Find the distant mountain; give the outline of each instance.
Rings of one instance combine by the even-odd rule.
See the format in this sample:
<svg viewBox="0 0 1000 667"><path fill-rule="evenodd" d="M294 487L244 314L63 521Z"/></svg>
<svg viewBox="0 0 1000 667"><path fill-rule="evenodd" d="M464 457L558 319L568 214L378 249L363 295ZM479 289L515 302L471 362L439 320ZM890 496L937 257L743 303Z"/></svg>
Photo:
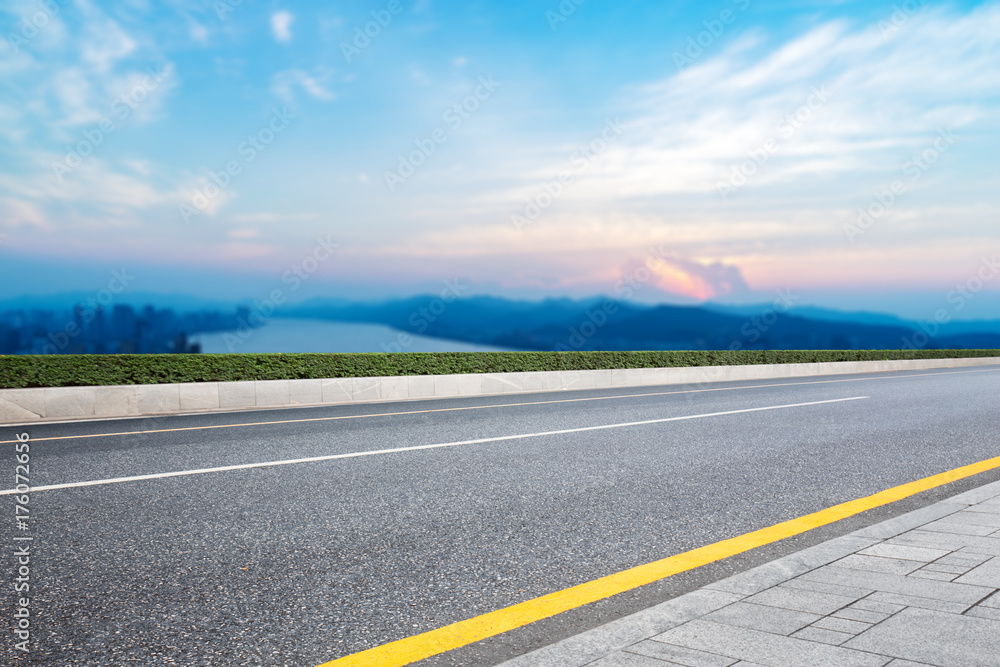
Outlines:
<svg viewBox="0 0 1000 667"><path fill-rule="evenodd" d="M978 329L964 329L961 323L943 326L936 336L924 337L919 324L876 313L845 313L817 308L801 308L777 314L770 304L752 307L647 305L610 301L603 296L585 300L551 299L538 302L516 301L495 297L473 297L446 302L431 294L373 304L314 301L283 311L282 316L383 324L417 334L501 347L530 350L743 349L896 349L909 346L943 348L1000 347L1000 323L981 323Z"/></svg>
<svg viewBox="0 0 1000 667"><path fill-rule="evenodd" d="M913 327L917 324L894 315L864 311L843 311L813 306L792 306L785 312L798 317L812 320L830 322L847 322L862 324L909 327ZM734 305L717 304L709 302L702 306L709 310L748 317L756 316L772 308L774 304Z"/></svg>
<svg viewBox="0 0 1000 667"><path fill-rule="evenodd" d="M618 301L600 295L587 299L553 298L531 302L490 296L456 298L447 294L426 294L376 302L358 302L328 298L280 305L273 317L375 324L418 335L497 348L531 350L590 350L857 349L921 347L940 348L1000 348L1000 321L963 321L940 324L908 321L891 315L867 312L845 312L810 306L796 307L780 313L770 303L745 306L718 304L684 305L669 304L649 305ZM254 303L226 304L179 295L132 293L115 297L114 306L129 304L143 312L142 334L118 332L121 339L144 341L154 330L163 334L160 338L175 346L177 335L231 330L251 318ZM90 295L66 294L40 299L25 297L0 303L0 351L31 349L51 343L51 334L66 327L67 311ZM106 307L106 327L132 330L127 315ZM111 331L99 327L71 342L78 347ZM145 303L160 309L155 317L147 314ZM120 349L103 345L93 349Z"/></svg>
<svg viewBox="0 0 1000 667"><path fill-rule="evenodd" d="M882 325L915 329L921 329L921 322L909 320L888 314L863 311L842 311L812 306L794 306L787 311L788 314L812 320L831 322L848 322L860 324ZM1000 332L1000 320L961 320L953 321L949 320L941 325L935 336L954 337L996 333ZM770 308L772 304L763 304L747 306L735 306L708 303L703 307L720 312L749 316L753 316ZM934 324L929 322L925 325L933 330ZM945 313L950 318L952 314Z"/></svg>
<svg viewBox="0 0 1000 667"><path fill-rule="evenodd" d="M567 335L567 321L560 327L549 326L537 338L545 338L549 349L561 343L575 349L627 350L632 349L812 349L899 348L905 337L913 333L910 329L898 327L883 327L863 324L823 322L785 315L770 314L762 316L760 311L747 317L719 313L702 307L658 306L646 311L613 318L586 337L581 321L575 322L579 336Z"/></svg>
<svg viewBox="0 0 1000 667"><path fill-rule="evenodd" d="M585 300L549 299L537 302L509 300L497 297L480 296L446 301L435 295L421 295L404 299L375 303L338 304L317 299L283 311L281 316L382 324L417 334L522 349L547 349L548 338L535 340L536 331L584 316L586 312L601 308L606 299L599 297ZM618 305L622 313L637 313L646 307L623 303Z"/></svg>

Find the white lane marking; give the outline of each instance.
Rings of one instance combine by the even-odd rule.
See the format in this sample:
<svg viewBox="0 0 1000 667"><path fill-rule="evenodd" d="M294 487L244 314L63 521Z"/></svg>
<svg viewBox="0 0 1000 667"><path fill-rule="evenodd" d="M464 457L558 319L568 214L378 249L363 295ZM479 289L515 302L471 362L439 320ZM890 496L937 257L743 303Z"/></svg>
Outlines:
<svg viewBox="0 0 1000 667"><path fill-rule="evenodd" d="M628 427L738 414L868 399L870 397L865 396L854 397L735 410L597 426L583 427L542 432L485 438L480 439L377 450L257 463L244 464L115 478L32 487L31 492L111 484L239 470L285 465L317 462L433 449L548 436ZM16 489L0 490L0 495L9 495L17 493Z"/></svg>

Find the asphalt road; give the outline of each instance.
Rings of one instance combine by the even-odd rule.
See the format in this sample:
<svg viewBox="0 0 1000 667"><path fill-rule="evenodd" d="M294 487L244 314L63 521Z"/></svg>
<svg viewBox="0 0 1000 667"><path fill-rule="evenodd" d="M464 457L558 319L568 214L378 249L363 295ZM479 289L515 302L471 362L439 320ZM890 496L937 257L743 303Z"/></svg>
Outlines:
<svg viewBox="0 0 1000 667"><path fill-rule="evenodd" d="M32 487L567 430L571 432L338 459L32 492L32 647L27 657L14 649L13 634L5 633L2 664L115 666L128 665L255 665L307 667L789 519L926 476L1000 455L1000 366L970 369L489 397L0 428L6 472L0 489L13 488L15 434L30 434ZM735 558L425 662L437 665L489 665L660 601L774 556L998 477L989 474L737 559ZM583 428L840 399L859 399L603 429ZM9 517L0 527L7 553L15 535L13 495L0 496ZM3 583L3 615L6 628L14 601L11 584ZM8 553L2 571L6 583L15 581L14 560Z"/></svg>

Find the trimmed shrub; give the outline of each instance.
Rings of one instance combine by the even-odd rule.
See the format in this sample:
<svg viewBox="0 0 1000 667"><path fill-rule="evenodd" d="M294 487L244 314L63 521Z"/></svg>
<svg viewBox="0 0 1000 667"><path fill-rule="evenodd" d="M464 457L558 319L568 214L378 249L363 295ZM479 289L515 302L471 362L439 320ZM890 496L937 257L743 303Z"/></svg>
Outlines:
<svg viewBox="0 0 1000 667"><path fill-rule="evenodd" d="M1000 350L785 350L762 351L742 350L738 351L638 351L430 353L305 354L24 355L0 356L0 388L56 387L324 378L612 369L726 365L739 365L987 357L1000 356Z"/></svg>

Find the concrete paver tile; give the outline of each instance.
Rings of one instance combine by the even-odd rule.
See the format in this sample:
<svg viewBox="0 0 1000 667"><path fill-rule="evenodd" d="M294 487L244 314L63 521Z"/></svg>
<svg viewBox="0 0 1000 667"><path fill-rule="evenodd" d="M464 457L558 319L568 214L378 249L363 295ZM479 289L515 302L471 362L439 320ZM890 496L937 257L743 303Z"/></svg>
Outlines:
<svg viewBox="0 0 1000 667"><path fill-rule="evenodd" d="M633 653L689 667L729 667L738 661L737 659L650 640L647 640L626 648L626 652Z"/></svg>
<svg viewBox="0 0 1000 667"><path fill-rule="evenodd" d="M1000 622L972 617L911 608L904 610L846 643L847 647L945 667L964 667L996 664L996 659L1000 652Z"/></svg>
<svg viewBox="0 0 1000 667"><path fill-rule="evenodd" d="M1000 555L1000 539L987 537L968 535L946 534L930 531L916 530L892 539L896 543L929 546L936 546L940 545L959 549L959 553L965 552L984 553L992 555Z"/></svg>
<svg viewBox="0 0 1000 667"><path fill-rule="evenodd" d="M1000 528L1000 514L985 512L977 512L969 510L965 510L948 516L946 520L951 522L991 527L994 531Z"/></svg>
<svg viewBox="0 0 1000 667"><path fill-rule="evenodd" d="M870 624L874 624L883 621L892 614L855 608L852 606L835 612L831 618L840 618L857 621Z"/></svg>
<svg viewBox="0 0 1000 667"><path fill-rule="evenodd" d="M794 638L836 646L840 645L854 637L854 634L846 633L810 626L794 634Z"/></svg>
<svg viewBox="0 0 1000 667"><path fill-rule="evenodd" d="M588 667L668 667L670 663L645 656L630 653L618 652L606 656L593 662L588 663Z"/></svg>
<svg viewBox="0 0 1000 667"><path fill-rule="evenodd" d="M859 570L905 575L922 567L923 563L917 561L858 554L853 554L835 562L835 566Z"/></svg>
<svg viewBox="0 0 1000 667"><path fill-rule="evenodd" d="M811 627L813 627L855 635L867 630L873 624L864 622L834 617L827 617L815 622Z"/></svg>
<svg viewBox="0 0 1000 667"><path fill-rule="evenodd" d="M857 609L885 613L887 616L896 613L904 608L906 604L891 603L886 601L878 600L874 600L869 596L850 605L847 609Z"/></svg>
<svg viewBox="0 0 1000 667"><path fill-rule="evenodd" d="M992 607L976 606L966 612L966 615L976 617L1000 621L1000 610Z"/></svg>
<svg viewBox="0 0 1000 667"><path fill-rule="evenodd" d="M862 555L877 556L888 558L909 560L928 563L948 555L952 550L937 549L933 548L910 546L882 543L857 552Z"/></svg>
<svg viewBox="0 0 1000 667"><path fill-rule="evenodd" d="M943 601L973 604L993 591L984 587L947 582L933 581L891 574L872 572L864 572L831 566L827 566L806 574L803 578L830 583L848 585L867 585L874 588L878 591L930 598Z"/></svg>
<svg viewBox="0 0 1000 667"><path fill-rule="evenodd" d="M857 598L822 593L779 586L762 592L750 597L744 601L747 602L825 616L854 602Z"/></svg>
<svg viewBox="0 0 1000 667"><path fill-rule="evenodd" d="M987 598L979 603L980 606L986 606L1000 609L1000 593L995 593L988 598Z"/></svg>
<svg viewBox="0 0 1000 667"><path fill-rule="evenodd" d="M975 505L968 508L964 511L990 514L1000 517L1000 504L996 505Z"/></svg>
<svg viewBox="0 0 1000 667"><path fill-rule="evenodd" d="M996 497L992 499L975 505L975 507L993 509L1000 509L1000 497Z"/></svg>
<svg viewBox="0 0 1000 667"><path fill-rule="evenodd" d="M978 507L987 507L1000 508L1000 494L995 494L992 498L973 504Z"/></svg>
<svg viewBox="0 0 1000 667"><path fill-rule="evenodd" d="M957 576L956 574L933 571L925 570L920 570L909 575L909 576L922 579L949 582L954 581Z"/></svg>
<svg viewBox="0 0 1000 667"><path fill-rule="evenodd" d="M954 580L957 583L988 586L996 589L1000 589L1000 558L994 558L985 562Z"/></svg>
<svg viewBox="0 0 1000 667"><path fill-rule="evenodd" d="M946 565L963 566L969 568L976 566L989 559L992 556L969 553L965 551L957 551L933 563L933 565Z"/></svg>
<svg viewBox="0 0 1000 667"><path fill-rule="evenodd" d="M950 520L940 520L922 526L920 530L950 534L981 536L986 536L995 531L996 528L989 526L976 525L968 523L961 523Z"/></svg>
<svg viewBox="0 0 1000 667"><path fill-rule="evenodd" d="M916 596L884 592L880 591L872 594L868 599L877 602L886 602L907 607L912 607L958 614L963 613L970 605L963 602L951 602Z"/></svg>
<svg viewBox="0 0 1000 667"><path fill-rule="evenodd" d="M990 538L973 538L969 537L968 539L974 539L981 540L982 543L968 545L963 547L958 553L965 555L983 558L983 562L999 555L998 553L994 553L994 547L1000 543L1000 539Z"/></svg>
<svg viewBox="0 0 1000 667"><path fill-rule="evenodd" d="M826 593L843 597L862 598L873 592L873 589L867 589L843 586L812 581L800 578L794 578L779 585L784 588L788 588Z"/></svg>
<svg viewBox="0 0 1000 667"><path fill-rule="evenodd" d="M705 620L696 620L656 636L656 640L702 651L720 653L747 661L776 666L793 665L826 665L832 667L847 666L868 667L883 667L891 658L864 652L803 640L713 623Z"/></svg>
<svg viewBox="0 0 1000 667"><path fill-rule="evenodd" d="M713 622L784 635L788 635L822 618L820 615L787 609L748 603L739 602L711 613L703 618Z"/></svg>
<svg viewBox="0 0 1000 667"><path fill-rule="evenodd" d="M969 571L974 566L970 565L959 565L943 564L940 561L928 564L921 568L924 571L940 572L949 574L960 575Z"/></svg>

